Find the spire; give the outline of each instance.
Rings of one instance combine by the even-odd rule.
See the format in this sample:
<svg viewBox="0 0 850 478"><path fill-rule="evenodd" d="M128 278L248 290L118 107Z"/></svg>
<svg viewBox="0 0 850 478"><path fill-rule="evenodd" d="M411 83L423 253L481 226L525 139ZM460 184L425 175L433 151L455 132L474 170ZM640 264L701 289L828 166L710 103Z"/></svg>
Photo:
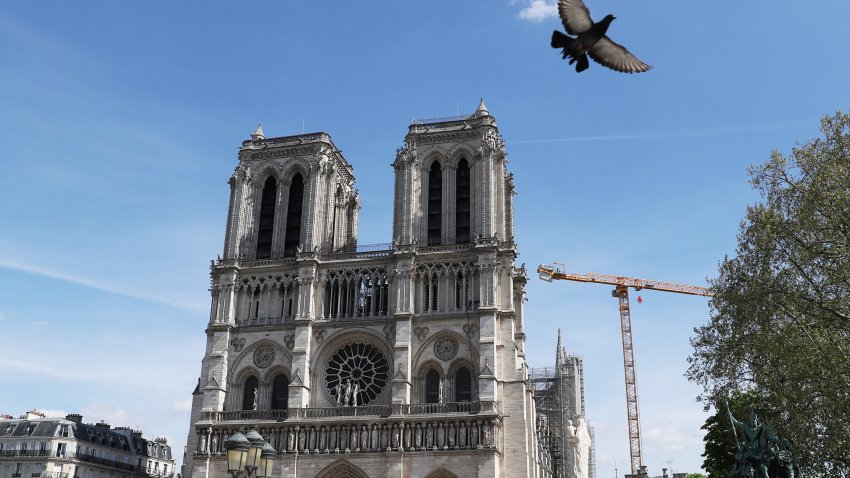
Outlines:
<svg viewBox="0 0 850 478"><path fill-rule="evenodd" d="M490 114L484 102L483 97L482 97L478 106L475 112L475 117L486 116L490 116Z"/></svg>
<svg viewBox="0 0 850 478"><path fill-rule="evenodd" d="M560 368L562 356L562 349L563 351L561 335L561 330L559 327L557 335L556 356L556 371Z"/></svg>
<svg viewBox="0 0 850 478"><path fill-rule="evenodd" d="M265 139L265 138L261 123L258 123L258 125L256 129L251 135L251 139L255 141L257 140L261 140Z"/></svg>

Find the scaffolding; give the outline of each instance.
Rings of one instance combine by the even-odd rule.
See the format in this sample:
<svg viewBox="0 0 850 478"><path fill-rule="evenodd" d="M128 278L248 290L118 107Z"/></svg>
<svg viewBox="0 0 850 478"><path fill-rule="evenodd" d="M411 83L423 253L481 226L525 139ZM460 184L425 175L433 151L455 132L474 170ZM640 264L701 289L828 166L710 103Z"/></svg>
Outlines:
<svg viewBox="0 0 850 478"><path fill-rule="evenodd" d="M529 377L534 394L535 407L538 419L537 427L541 445L547 448L552 460L552 478L565 478L571 475L567 472L573 467L571 452L565 442L569 420L574 423L577 418L584 418L586 414L584 394L583 361L582 357L572 354L567 354L562 346L559 330L556 357L555 367L531 368ZM591 438L588 467L588 478L595 478L595 434L593 428L588 425L588 432Z"/></svg>

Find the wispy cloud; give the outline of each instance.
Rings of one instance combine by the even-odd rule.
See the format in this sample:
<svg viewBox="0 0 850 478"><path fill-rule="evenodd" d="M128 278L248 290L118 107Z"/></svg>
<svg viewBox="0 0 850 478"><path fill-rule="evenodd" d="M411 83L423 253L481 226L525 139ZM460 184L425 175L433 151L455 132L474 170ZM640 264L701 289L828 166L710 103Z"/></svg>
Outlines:
<svg viewBox="0 0 850 478"><path fill-rule="evenodd" d="M520 18L531 22L538 23L548 18L557 17L557 2L544 0L528 0L521 3L525 5L518 15Z"/></svg>
<svg viewBox="0 0 850 478"><path fill-rule="evenodd" d="M793 120L791 121L784 121L766 122L746 124L692 129L672 130L606 135L579 136L556 138L509 141L510 144L525 144L567 142L598 141L627 140L674 139L690 137L711 136L778 130L812 124L812 120Z"/></svg>
<svg viewBox="0 0 850 478"><path fill-rule="evenodd" d="M38 276L45 277L70 283L105 292L180 308L195 311L206 311L206 304L188 303L166 299L154 294L145 294L132 290L124 289L108 284L104 281L100 281L82 276L22 262L13 260L0 258L0 268L15 270Z"/></svg>

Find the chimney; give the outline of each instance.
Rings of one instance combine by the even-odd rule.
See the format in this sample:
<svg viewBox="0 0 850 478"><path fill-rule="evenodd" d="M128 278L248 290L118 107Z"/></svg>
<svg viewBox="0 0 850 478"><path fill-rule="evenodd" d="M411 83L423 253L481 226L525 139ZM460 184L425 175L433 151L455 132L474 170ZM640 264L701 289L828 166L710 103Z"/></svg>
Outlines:
<svg viewBox="0 0 850 478"><path fill-rule="evenodd" d="M102 420L101 421L95 424L95 427L99 429L103 429L108 430L111 428L109 424Z"/></svg>
<svg viewBox="0 0 850 478"><path fill-rule="evenodd" d="M72 414L68 414L66 417L67 420L74 422L79 424L82 423L82 415L74 413Z"/></svg>
<svg viewBox="0 0 850 478"><path fill-rule="evenodd" d="M37 410L31 410L26 413L26 419L29 420L33 420L37 419L44 418L44 413L41 412Z"/></svg>

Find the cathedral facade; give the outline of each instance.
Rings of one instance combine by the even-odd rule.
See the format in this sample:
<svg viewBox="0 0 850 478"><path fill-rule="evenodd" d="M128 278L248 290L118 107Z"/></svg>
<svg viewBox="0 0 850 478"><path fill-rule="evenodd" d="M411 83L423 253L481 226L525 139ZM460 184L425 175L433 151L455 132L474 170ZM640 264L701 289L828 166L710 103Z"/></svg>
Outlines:
<svg viewBox="0 0 850 478"><path fill-rule="evenodd" d="M260 128L242 144L233 176L223 255L211 265L211 306L205 354L193 402L183 475L187 478L228 477L223 441L234 432L254 428L278 451L274 477L544 477L550 474L548 451L538 445L535 407L526 364L523 307L527 277L524 267L517 268L513 226L514 179L506 169L506 151L494 119L482 101L473 115L412 123L395 159L394 209L391 244L364 246L357 244L359 200L352 168L325 132L267 139Z"/></svg>

